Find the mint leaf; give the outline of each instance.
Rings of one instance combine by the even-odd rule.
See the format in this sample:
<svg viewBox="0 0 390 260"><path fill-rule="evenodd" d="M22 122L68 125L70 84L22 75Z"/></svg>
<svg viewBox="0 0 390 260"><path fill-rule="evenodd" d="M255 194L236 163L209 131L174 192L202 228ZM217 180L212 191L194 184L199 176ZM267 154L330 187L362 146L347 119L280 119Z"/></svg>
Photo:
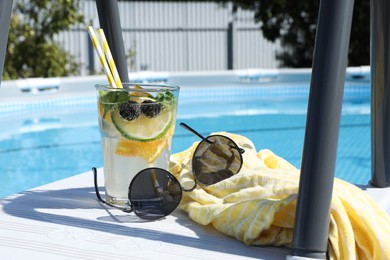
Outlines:
<svg viewBox="0 0 390 260"><path fill-rule="evenodd" d="M129 100L129 96L128 92L124 91L116 91L106 92L103 91L99 92L99 100L102 105L103 105L104 110L103 119L105 116L106 112L110 110L116 105L120 103L124 103L128 101Z"/></svg>
<svg viewBox="0 0 390 260"><path fill-rule="evenodd" d="M156 99L157 101L161 103L164 109L171 110L175 105L175 97L173 93L169 91L168 91L163 94L164 93L158 93Z"/></svg>
<svg viewBox="0 0 390 260"><path fill-rule="evenodd" d="M128 92L124 91L113 91L109 92L104 92L100 94L100 102L104 104L114 104L127 102L129 98Z"/></svg>

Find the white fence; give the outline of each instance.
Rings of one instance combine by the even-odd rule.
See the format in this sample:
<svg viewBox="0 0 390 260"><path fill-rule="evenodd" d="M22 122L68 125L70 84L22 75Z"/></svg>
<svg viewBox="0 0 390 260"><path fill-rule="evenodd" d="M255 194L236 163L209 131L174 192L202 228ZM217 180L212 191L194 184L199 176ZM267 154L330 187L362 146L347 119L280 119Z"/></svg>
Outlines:
<svg viewBox="0 0 390 260"><path fill-rule="evenodd" d="M253 12L239 10L233 19L229 8L217 4L213 2L196 2L118 1L125 48L127 53L133 52L133 56L129 58L128 66L130 71L148 70L159 71L225 70L229 69L229 54L231 58L230 68L235 69L262 68L278 68L278 63L274 55L280 48L280 44L270 42L264 39L258 25L253 22ZM95 71L100 71L100 64L93 51L87 48L89 39L86 30L86 25L81 25L59 35L58 40L68 52L75 56L80 68L80 74L85 75ZM82 2L82 11L85 16L85 21L97 28L99 24L95 1L87 0ZM228 53L228 44L234 44L232 53ZM230 32L233 40L229 43L228 38ZM229 28L229 21L233 21L233 26Z"/></svg>

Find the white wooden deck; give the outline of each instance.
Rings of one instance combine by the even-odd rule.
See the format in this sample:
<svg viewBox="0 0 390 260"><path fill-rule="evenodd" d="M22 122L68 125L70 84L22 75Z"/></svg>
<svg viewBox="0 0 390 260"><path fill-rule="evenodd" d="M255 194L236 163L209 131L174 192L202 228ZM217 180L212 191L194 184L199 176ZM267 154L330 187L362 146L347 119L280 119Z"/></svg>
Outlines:
<svg viewBox="0 0 390 260"><path fill-rule="evenodd" d="M131 259L181 259L273 259L285 259L290 253L290 249L284 248L246 246L241 242L218 232L210 227L205 227L191 221L185 213L178 209L171 215L161 220L150 222L146 222L132 214L127 214L115 209L109 209L102 205L96 200L93 187L93 176L91 172L87 172L78 175L8 197L0 200L0 259ZM363 187L369 194L373 196L384 209L390 214L390 188L384 189L378 189Z"/></svg>

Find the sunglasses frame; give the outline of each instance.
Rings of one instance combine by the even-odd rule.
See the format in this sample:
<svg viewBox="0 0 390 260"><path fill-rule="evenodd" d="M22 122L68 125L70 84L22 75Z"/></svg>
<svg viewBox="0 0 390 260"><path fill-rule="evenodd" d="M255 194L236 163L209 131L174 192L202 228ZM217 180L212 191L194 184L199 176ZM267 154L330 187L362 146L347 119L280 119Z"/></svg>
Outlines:
<svg viewBox="0 0 390 260"><path fill-rule="evenodd" d="M219 182L217 182L210 184L203 183L198 177L198 174L195 173L194 169L196 169L195 165L198 161L194 160L196 154L198 150L199 149L200 149L203 142L208 143L213 143L209 139L213 137L217 137L226 139L234 145L235 146L229 146L232 148L237 150L239 156L240 164L236 172L233 173L233 175L237 174L240 170L242 166L243 162L242 154L246 151L238 146L232 139L226 136L222 135L210 135L206 137L203 137L202 135L202 139L195 149L193 155L191 162L192 160L192 166L195 184L200 183L207 186L212 185ZM221 181L225 179L220 180Z"/></svg>
<svg viewBox="0 0 390 260"><path fill-rule="evenodd" d="M166 170L162 168L154 167L151 167L143 169L136 174L132 179L129 186L128 191L129 206L131 207L133 212L139 217L143 219L152 220L162 218L170 214L177 208L180 203L181 199L182 199L183 189L178 180L174 175L167 170ZM167 178L167 180L177 184L176 187L179 188L180 194L180 198L177 203L172 210L165 212L162 214L157 218L151 218L145 217L139 213L137 209L140 206L135 206L140 202L137 202L135 198L131 196L132 189L133 185L137 180L137 176L141 176L142 174L146 174L147 171L159 171L163 173ZM170 189L166 189L167 192Z"/></svg>
<svg viewBox="0 0 390 260"><path fill-rule="evenodd" d="M93 166L92 171L94 175L94 185L95 191L98 201L109 206L120 210L126 213L134 212L136 215L142 219L151 220L155 220L166 216L172 213L173 210L175 210L179 204L181 200L183 191L190 191L183 188L177 179L173 174L166 170L162 168L154 167L146 168L140 171L136 174L132 180L129 185L128 192L128 197L129 203L126 208L126 206L121 206L115 205L106 201L102 199L98 188L97 175L97 169ZM177 203L172 211L167 212L161 215L157 218L148 218L143 215L139 214L137 210L134 207L135 203L135 199L131 195L131 187L135 182L138 176L145 173L147 171L151 171L156 170L161 171L173 182L177 183L177 186L180 190L180 198L179 203ZM193 190L197 185L190 189Z"/></svg>
<svg viewBox="0 0 390 260"><path fill-rule="evenodd" d="M182 196L182 192L190 192L195 189L199 182L204 185L207 185L196 179L198 178L196 176L194 173L194 186L188 189L184 188L173 174L163 168L153 167L146 168L140 171L134 176L129 185L128 192L128 198L129 202L127 206L118 206L103 200L101 196L98 188L97 173L97 169L94 167L92 167L92 171L94 175L94 186L97 199L102 203L114 208L121 210L124 212L129 213L134 212L139 218L147 220L156 220L164 217L172 213L177 207L180 203ZM181 196L179 201L173 210L163 215L161 215L157 218L148 218L143 215L139 214L134 208L133 204L133 200L131 197L131 188L135 181L137 177L145 172L153 169L156 170L163 171L166 175L170 179L178 184L177 186L180 188L180 192ZM226 136L222 135L212 135L204 137L199 133L184 123L180 123L180 126L188 130L202 139L195 149L194 154L192 158L192 167L194 167L194 157L199 147L201 147L202 142L212 143L208 138L217 136L223 138L227 139L235 145L230 147L236 149L237 149L239 154L240 164L239 168L236 173L232 174L234 175L238 173L242 167L243 161L242 155L245 151L244 149L239 147L232 139Z"/></svg>

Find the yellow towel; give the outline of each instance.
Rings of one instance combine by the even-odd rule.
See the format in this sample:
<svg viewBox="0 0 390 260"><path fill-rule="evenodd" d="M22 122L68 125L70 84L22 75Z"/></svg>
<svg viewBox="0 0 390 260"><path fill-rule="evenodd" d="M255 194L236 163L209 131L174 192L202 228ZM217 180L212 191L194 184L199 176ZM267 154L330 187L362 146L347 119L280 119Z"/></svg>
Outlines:
<svg viewBox="0 0 390 260"><path fill-rule="evenodd" d="M205 187L198 186L191 192L183 192L183 197L180 207L188 213L190 218L202 225L211 225L219 231L234 237L248 245L264 245L287 246L291 247L299 180L299 170L282 158L267 150L257 152L252 142L243 136L224 132L218 133L230 137L241 147L245 149L243 156L243 166L239 173L230 178L213 185ZM329 253L331 259L390 259L390 217L376 203L371 197L355 186L335 178L329 232ZM191 187L193 183L193 176L191 170L191 158L197 143L194 143L191 147L184 151L171 156L170 170L179 180L183 186Z"/></svg>

